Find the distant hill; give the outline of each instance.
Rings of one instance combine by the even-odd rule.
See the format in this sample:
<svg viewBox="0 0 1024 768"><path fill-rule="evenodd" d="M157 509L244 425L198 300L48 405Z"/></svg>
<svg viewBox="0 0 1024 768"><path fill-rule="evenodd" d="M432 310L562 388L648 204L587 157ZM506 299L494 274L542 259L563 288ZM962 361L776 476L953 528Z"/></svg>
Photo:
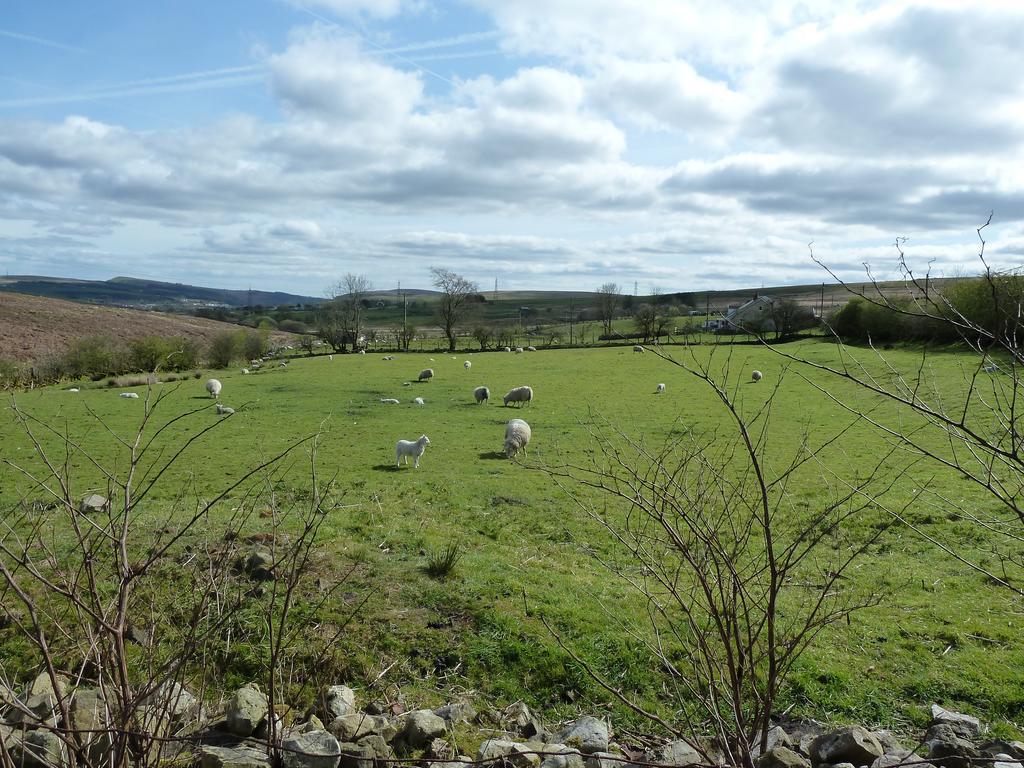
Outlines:
<svg viewBox="0 0 1024 768"><path fill-rule="evenodd" d="M0 277L0 290L88 303L187 312L203 306L218 306L237 307L250 306L311 305L323 302L323 298L268 291L221 289L125 277L117 277L104 281L96 281L54 277L21 275Z"/></svg>
<svg viewBox="0 0 1024 768"><path fill-rule="evenodd" d="M74 340L94 336L109 336L123 341L150 335L188 337L204 348L214 336L226 330L239 330L239 325L178 314L91 305L11 292L0 292L0 357L30 364L65 351ZM274 337L293 339L290 334L275 332Z"/></svg>

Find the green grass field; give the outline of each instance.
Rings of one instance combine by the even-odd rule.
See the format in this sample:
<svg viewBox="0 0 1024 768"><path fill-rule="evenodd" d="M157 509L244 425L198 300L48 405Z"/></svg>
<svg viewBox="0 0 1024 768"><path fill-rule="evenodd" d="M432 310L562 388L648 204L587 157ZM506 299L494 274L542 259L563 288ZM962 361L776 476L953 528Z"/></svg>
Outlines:
<svg viewBox="0 0 1024 768"><path fill-rule="evenodd" d="M544 615L573 647L602 671L665 713L674 709L657 668L620 626L643 627L642 601L598 564L590 551L612 559L623 557L604 529L574 501L572 491L599 508L611 500L555 484L543 466L589 461L595 448L587 428L600 418L654 446L685 429L729 434L727 417L708 386L653 354L636 355L628 348L544 350L535 353L409 354L388 362L373 354L304 358L248 376L237 370L208 372L223 381L222 401L238 410L181 456L147 502L146 519L159 520L186 486L207 498L298 439L321 431L316 459L321 480L333 477L345 505L329 518L317 553L325 577L356 567L347 590L324 610L328 624L359 599L369 599L321 669L327 681L368 685L388 686L425 705L470 688L503 704L519 698L555 713L594 708L609 698L573 664L537 618ZM850 589L882 594L882 603L825 632L800 663L782 702L798 714L898 727L923 718L921 707L937 700L979 714L1014 734L1024 714L1024 622L1019 601L911 531L896 526L871 547L849 575ZM124 451L107 431L127 440L140 421L146 400L122 399L116 390L85 385L78 395L55 387L16 394L17 407L79 441L100 465L125 467ZM900 475L884 503L900 510L926 486L930 491L905 513L924 531L991 565L995 540L936 501L943 497L990 512L995 504L959 476L898 451L884 471ZM898 417L894 409L861 391L793 369L775 395L768 456L783 463L805 440L814 447L849 424L852 418L813 387L817 380L884 421ZM793 509L812 508L828 495L823 475L848 478L866 473L887 450L879 434L861 423L820 454L822 465L800 473L792 490ZM771 396L783 367L780 357L757 345L714 349L716 370L726 371L743 413L752 414ZM170 425L158 439L168 446L218 419L199 379L155 386L164 396L153 419L158 425L201 405L209 408ZM929 356L929 375L945 398L957 397L969 359L952 351ZM31 444L9 411L0 422L0 449L6 462L38 471ZM526 418L534 430L528 458L515 463L500 456L505 422L514 415ZM2 510L41 495L30 478L6 465L0 468ZM423 571L429 555L456 541L465 552L450 579L433 579ZM431 440L418 470L394 467L394 441L424 434ZM309 481L302 448L275 480L275 492L300 496ZM106 487L88 460L71 456L76 496ZM534 404L515 410L501 407L501 394L522 383L534 387ZM786 348L817 360L835 359L834 345L808 339ZM0 657L7 648L9 675L25 663L10 627L0 630ZM239 649L229 660L227 683L244 682L256 663ZM851 536L892 522L877 508L851 524ZM918 350L896 349L888 357L898 367L913 371L921 362ZM480 384L490 387L491 403L476 406L471 390ZM417 385L415 376L425 366L435 369L434 381ZM57 455L61 441L40 432L42 443ZM746 383L754 367L767 374L759 385ZM223 519L214 515L206 533L214 538ZM382 405L384 397L399 398L401 405ZM668 385L664 395L653 394L658 382ZM145 547L144 527L134 545ZM615 718L632 719L616 706ZM251 529L270 523L257 517Z"/></svg>

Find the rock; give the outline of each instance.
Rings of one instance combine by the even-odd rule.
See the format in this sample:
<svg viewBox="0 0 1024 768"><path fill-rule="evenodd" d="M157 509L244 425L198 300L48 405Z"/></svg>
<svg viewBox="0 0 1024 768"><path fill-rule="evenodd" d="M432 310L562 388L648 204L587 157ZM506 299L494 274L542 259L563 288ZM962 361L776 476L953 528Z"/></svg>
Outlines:
<svg viewBox="0 0 1024 768"><path fill-rule="evenodd" d="M931 726L926 733L924 743L927 748L927 760L942 768L968 768L971 758L980 757L980 753L971 742L960 735L961 731L952 722L941 722Z"/></svg>
<svg viewBox="0 0 1024 768"><path fill-rule="evenodd" d="M913 764L912 768L936 768L928 763L922 762L921 759L908 750L903 754L886 754L878 758L871 764L871 768L890 768L905 765L909 762Z"/></svg>
<svg viewBox="0 0 1024 768"><path fill-rule="evenodd" d="M943 724L949 724L955 729L960 737L966 739L972 739L980 735L982 728L979 720L972 716L946 709L937 704L931 705L932 725Z"/></svg>
<svg viewBox="0 0 1024 768"><path fill-rule="evenodd" d="M175 681L168 681L159 686L157 690L143 700L144 704L164 710L169 716L174 728L180 728L191 715L198 714L200 701L182 685Z"/></svg>
<svg viewBox="0 0 1024 768"><path fill-rule="evenodd" d="M259 546L252 550L246 559L244 565L244 569L252 578L263 581L274 580L274 556L272 551L268 547Z"/></svg>
<svg viewBox="0 0 1024 768"><path fill-rule="evenodd" d="M355 702L355 692L346 685L332 685L326 689L323 695L325 705L324 714L326 720L330 721L343 715L352 713L356 711Z"/></svg>
<svg viewBox="0 0 1024 768"><path fill-rule="evenodd" d="M571 723L558 734L557 742L580 749L585 754L592 754L596 752L604 752L608 750L609 733L607 724L603 721L591 716L584 716Z"/></svg>
<svg viewBox="0 0 1024 768"><path fill-rule="evenodd" d="M368 747L373 750L374 756L377 760L384 761L390 760L393 756L392 750L382 735L372 734L359 740L358 745Z"/></svg>
<svg viewBox="0 0 1024 768"><path fill-rule="evenodd" d="M862 727L854 726L836 730L819 736L812 741L809 754L812 764L816 766L825 763L835 764L849 762L857 766L870 765L874 760L883 755L884 751L876 738Z"/></svg>
<svg viewBox="0 0 1024 768"><path fill-rule="evenodd" d="M344 715L334 719L327 729L341 742L356 742L371 734L381 735L384 731L388 724L387 719L382 716L369 715L357 712Z"/></svg>
<svg viewBox="0 0 1024 768"><path fill-rule="evenodd" d="M417 710L402 716L399 737L405 745L414 749L420 749L426 747L432 740L445 734L447 730L447 724L445 720L437 715L431 710Z"/></svg>
<svg viewBox="0 0 1024 768"><path fill-rule="evenodd" d="M624 760L623 756L609 752L597 752L585 758L585 768L627 768L632 764Z"/></svg>
<svg viewBox="0 0 1024 768"><path fill-rule="evenodd" d="M904 746L894 734L888 730L879 730L872 733L883 749L883 757L888 756L906 756L912 754L912 750Z"/></svg>
<svg viewBox="0 0 1024 768"><path fill-rule="evenodd" d="M433 760L446 761L451 761L455 758L456 750L447 740L440 738L435 738L430 743L427 749L427 756Z"/></svg>
<svg viewBox="0 0 1024 768"><path fill-rule="evenodd" d="M584 768L584 761L580 751L563 744L550 744L544 746L541 751L545 754L541 754L541 768Z"/></svg>
<svg viewBox="0 0 1024 768"><path fill-rule="evenodd" d="M27 696L31 696L47 694L56 697L54 698L62 697L66 694L70 686L70 679L66 676L59 673L55 673L56 687L55 689L53 682L47 672L42 672L35 677L27 692Z"/></svg>
<svg viewBox="0 0 1024 768"><path fill-rule="evenodd" d="M504 709L499 719L506 726L522 737L529 738L536 736L540 736L545 732L541 722L528 707L524 702L515 702Z"/></svg>
<svg viewBox="0 0 1024 768"><path fill-rule="evenodd" d="M229 747L203 745L199 747L200 764L201 768L271 768L271 762L266 752L254 746L244 745Z"/></svg>
<svg viewBox="0 0 1024 768"><path fill-rule="evenodd" d="M340 755L339 768L374 768L374 760L375 756L373 748L368 745L351 743L339 743Z"/></svg>
<svg viewBox="0 0 1024 768"><path fill-rule="evenodd" d="M989 739L977 746L978 750L983 754L992 757L1002 754L1008 755L1016 760L1020 760L1024 759L1024 742L1016 741L1007 741L1000 739Z"/></svg>
<svg viewBox="0 0 1024 768"><path fill-rule="evenodd" d="M684 740L676 740L666 744L659 750L657 762L668 765L679 766L688 766L704 762L704 758L699 753L692 744Z"/></svg>
<svg viewBox="0 0 1024 768"><path fill-rule="evenodd" d="M326 729L321 720L315 715L310 715L307 721L299 726L298 731L300 733L306 733L319 730L326 730Z"/></svg>
<svg viewBox="0 0 1024 768"><path fill-rule="evenodd" d="M97 513L106 511L109 507L109 499L97 494L92 494L82 498L79 503L78 509L80 513L85 514Z"/></svg>
<svg viewBox="0 0 1024 768"><path fill-rule="evenodd" d="M269 709L267 697L253 684L239 689L233 694L225 711L228 730L237 735L245 737L252 735L268 715Z"/></svg>
<svg viewBox="0 0 1024 768"><path fill-rule="evenodd" d="M338 765L341 753L338 740L328 732L319 730L294 735L283 740L281 746L283 768L334 768Z"/></svg>
<svg viewBox="0 0 1024 768"><path fill-rule="evenodd" d="M51 768L66 765L68 756L66 746L57 735L47 730L35 730L26 735L20 745L20 755L13 755L15 764L22 768Z"/></svg>
<svg viewBox="0 0 1024 768"><path fill-rule="evenodd" d="M992 768L1022 768L1021 763L1013 759L1011 755L1002 753L995 756L995 759L992 764Z"/></svg>
<svg viewBox="0 0 1024 768"><path fill-rule="evenodd" d="M99 765L110 761L104 759L112 746L111 734L100 732L108 727L108 720L106 704L100 690L88 688L79 688L74 691L70 704L70 713L73 729L79 732L80 743L87 748L93 763Z"/></svg>
<svg viewBox="0 0 1024 768"><path fill-rule="evenodd" d="M467 723L475 718L477 714L475 708L469 703L463 703L450 703L437 708L433 712L450 724L461 722Z"/></svg>
<svg viewBox="0 0 1024 768"><path fill-rule="evenodd" d="M796 752L789 748L784 746L776 746L769 749L759 757L757 762L758 768L809 768L810 764L808 760Z"/></svg>
<svg viewBox="0 0 1024 768"><path fill-rule="evenodd" d="M15 724L20 724L27 728L32 729L45 725L50 726L56 726L60 718L60 713L57 701L51 693L41 693L30 696L13 709L10 715L10 721Z"/></svg>
<svg viewBox="0 0 1024 768"><path fill-rule="evenodd" d="M525 745L505 740L489 739L480 744L476 758L478 762L487 762L494 763L497 768L501 768L498 764L503 762L515 768L537 768L540 764L540 758L533 749Z"/></svg>

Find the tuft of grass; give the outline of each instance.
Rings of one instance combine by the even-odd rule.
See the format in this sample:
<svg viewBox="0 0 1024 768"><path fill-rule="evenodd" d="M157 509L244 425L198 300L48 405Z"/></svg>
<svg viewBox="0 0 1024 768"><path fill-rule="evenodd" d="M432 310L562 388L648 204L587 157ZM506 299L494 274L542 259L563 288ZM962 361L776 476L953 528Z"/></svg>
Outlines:
<svg viewBox="0 0 1024 768"><path fill-rule="evenodd" d="M462 543L458 541L451 541L444 549L431 552L424 567L425 573L433 578L444 579L451 576L464 553L464 549Z"/></svg>

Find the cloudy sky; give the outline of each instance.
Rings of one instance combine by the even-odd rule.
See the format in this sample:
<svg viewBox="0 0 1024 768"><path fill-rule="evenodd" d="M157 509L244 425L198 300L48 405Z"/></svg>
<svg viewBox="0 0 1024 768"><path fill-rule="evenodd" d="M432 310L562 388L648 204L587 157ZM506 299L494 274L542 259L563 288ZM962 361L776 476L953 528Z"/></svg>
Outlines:
<svg viewBox="0 0 1024 768"><path fill-rule="evenodd" d="M668 291L820 282L827 277L809 257L807 246L845 278L858 278L866 261L880 277L893 275L896 236L915 265L943 275L978 272L976 227L995 211L987 254L995 267L1016 267L1024 253L1024 3L842 0L220 0L4 0L0 6L0 270L98 279L127 275L223 287L279 289L320 296L343 272L365 273L379 288L428 286L430 265L449 266L489 288L591 290L606 281Z"/></svg>

